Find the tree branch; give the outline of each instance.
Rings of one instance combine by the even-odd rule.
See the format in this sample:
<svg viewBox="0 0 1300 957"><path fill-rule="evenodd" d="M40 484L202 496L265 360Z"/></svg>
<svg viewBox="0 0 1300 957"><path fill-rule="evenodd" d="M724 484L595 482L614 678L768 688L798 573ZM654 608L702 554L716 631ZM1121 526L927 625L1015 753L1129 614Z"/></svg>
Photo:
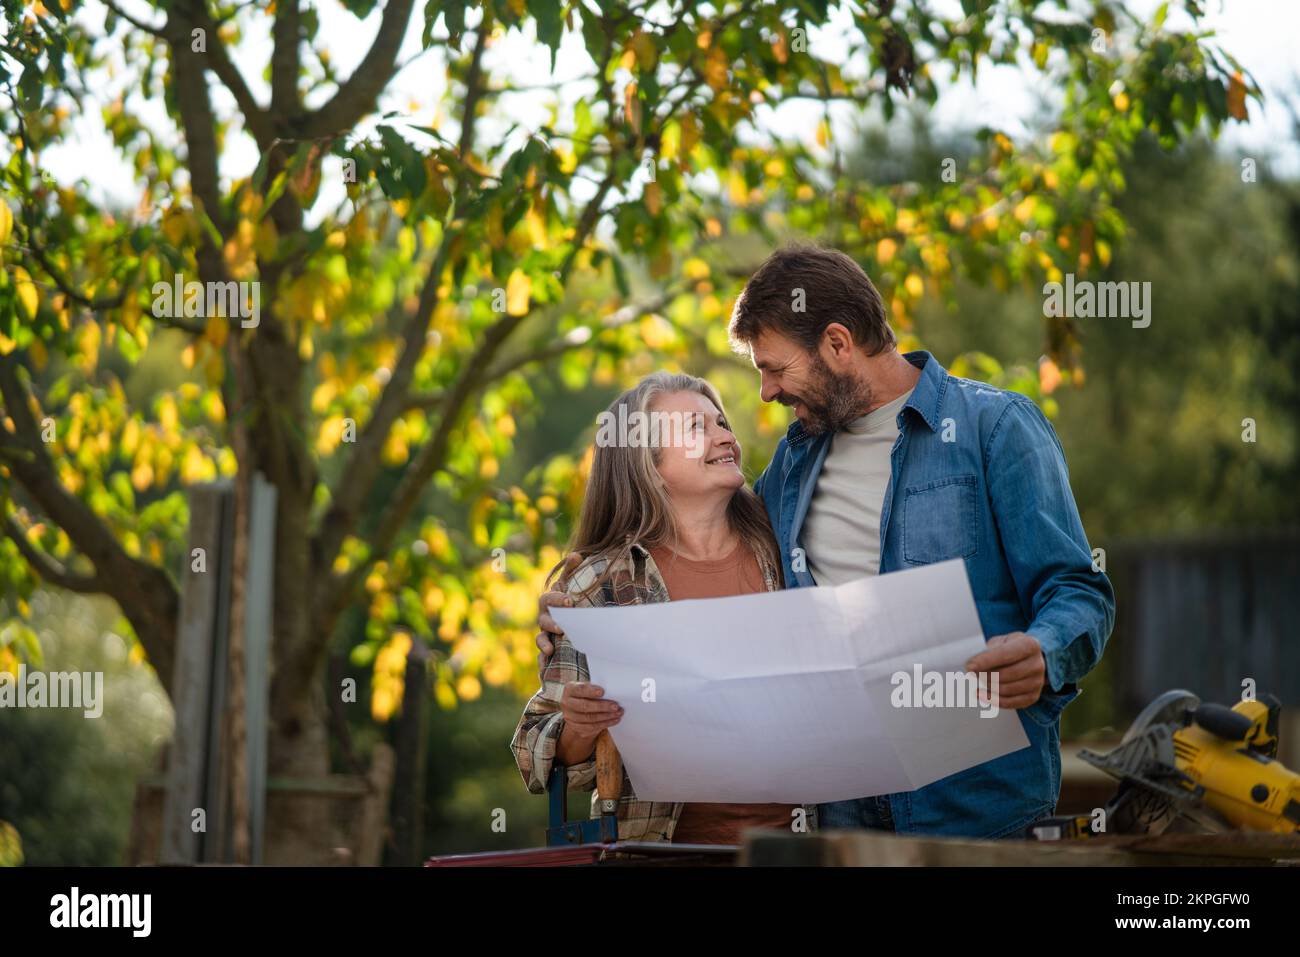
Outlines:
<svg viewBox="0 0 1300 957"><path fill-rule="evenodd" d="M375 41L356 70L339 88L330 100L306 118L301 127L302 135L309 138L339 133L353 128L362 118L375 109L379 96L395 74L398 53L409 23L414 0L388 0Z"/></svg>
<svg viewBox="0 0 1300 957"><path fill-rule="evenodd" d="M230 58L226 49L219 39L219 24L212 20L205 7L196 7L196 19L208 33L206 63L232 95L244 119L245 126L263 152L269 149L275 137L270 115L258 104L241 73Z"/></svg>
<svg viewBox="0 0 1300 957"><path fill-rule="evenodd" d="M408 411L414 409L429 409L436 408L445 398L445 392L439 391L430 393L408 395L404 403L403 410Z"/></svg>
<svg viewBox="0 0 1300 957"><path fill-rule="evenodd" d="M545 362L579 348L596 344L595 339L600 333L617 328L660 310L685 290L685 285L676 285L666 289L653 299L645 302L628 304L613 312L602 321L598 329L588 326L577 327L559 339L544 346L500 362L491 368L485 375L485 382L494 382L527 365ZM419 398L428 400L431 405L434 400L442 397L443 393L438 393L431 396Z"/></svg>
<svg viewBox="0 0 1300 957"><path fill-rule="evenodd" d="M491 17L485 10L483 20L478 29L475 43L466 77L466 92L463 102L458 154L462 162L472 153L476 131L476 114L478 106L485 92L482 69L482 59L491 30Z"/></svg>
<svg viewBox="0 0 1300 957"><path fill-rule="evenodd" d="M67 277L50 259L43 248L35 242L32 223L25 216L24 223L26 230L26 250L50 278L58 289L73 302L95 311L111 310L118 308L124 303L130 289L125 285L114 295L103 297L91 297L73 286Z"/></svg>
<svg viewBox="0 0 1300 957"><path fill-rule="evenodd" d="M344 540L356 525L365 499L381 466L380 450L397 417L411 408L407 398L417 362L424 349L427 327L438 302L438 290L450 253L452 235L449 230L443 236L424 284L416 307L403 328L401 354L368 421L361 431L331 498L331 504L313 544L317 568L328 572ZM475 130L475 110L485 85L481 62L492 23L486 13L477 33L467 78L458 154L463 161L473 149ZM457 181L455 207L459 206L469 186L463 178Z"/></svg>
<svg viewBox="0 0 1300 957"><path fill-rule="evenodd" d="M87 576L70 573L66 568L51 557L34 546L27 537L26 531L12 515L5 515L3 523L4 532L15 544L24 558L38 573L44 580L54 585L79 593L98 593L104 591L104 583L98 575Z"/></svg>
<svg viewBox="0 0 1300 957"><path fill-rule="evenodd" d="M138 29L161 39L165 37L163 27L154 27L125 12L114 0L104 0L105 6L116 15Z"/></svg>
<svg viewBox="0 0 1300 957"><path fill-rule="evenodd" d="M300 64L300 12L298 0L277 0L276 17L273 28L274 47L271 62L271 85L272 89L271 110L277 120L293 122L299 110L297 83Z"/></svg>
<svg viewBox="0 0 1300 957"><path fill-rule="evenodd" d="M11 434L22 453L5 459L11 474L52 521L62 528L83 555L89 558L104 586L103 591L113 597L135 630L162 684L170 692L173 675L175 630L179 607L177 590L162 569L129 556L97 515L82 501L70 493L59 481L31 408L29 392L19 379L17 354L0 357L0 393L6 414L15 427Z"/></svg>
<svg viewBox="0 0 1300 957"><path fill-rule="evenodd" d="M439 406L439 421L433 437L420 449L405 472L380 519L375 533L371 536L369 557L343 576L331 574L331 585L320 590L321 601L318 606L315 633L327 638L338 615L345 606L371 563L386 553L435 472L442 467L451 435L471 397L490 381L487 374L500 348L530 314L530 310L521 315L505 315L484 332L477 348L455 383L445 394ZM603 203L614 182L615 174L612 165L601 186L585 208L561 268L561 276L566 276L600 218ZM318 557L317 569L328 570L333 562L333 554L322 552ZM328 564L322 564L328 554Z"/></svg>
<svg viewBox="0 0 1300 957"><path fill-rule="evenodd" d="M208 22L206 10L198 0L189 0L173 8L165 30L172 61L175 98L187 147L187 166L190 173L192 192L223 238L229 234L221 204L217 161L219 153L216 140L215 120L202 65L190 51L190 31ZM206 237L200 240L203 246L209 245Z"/></svg>

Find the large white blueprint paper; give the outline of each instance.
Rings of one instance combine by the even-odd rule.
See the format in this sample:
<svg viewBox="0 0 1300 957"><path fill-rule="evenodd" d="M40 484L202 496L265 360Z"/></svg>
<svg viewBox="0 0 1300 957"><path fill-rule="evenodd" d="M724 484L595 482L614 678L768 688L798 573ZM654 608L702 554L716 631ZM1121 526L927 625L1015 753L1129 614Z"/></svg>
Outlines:
<svg viewBox="0 0 1300 957"><path fill-rule="evenodd" d="M575 647L586 655L592 680L625 709L623 719L610 730L639 799L664 802L813 803L908 791L1029 745L1015 710L982 717L980 707L893 707L894 673L958 672L985 644L963 561L954 560L830 587L612 608L556 608L551 611Z"/></svg>

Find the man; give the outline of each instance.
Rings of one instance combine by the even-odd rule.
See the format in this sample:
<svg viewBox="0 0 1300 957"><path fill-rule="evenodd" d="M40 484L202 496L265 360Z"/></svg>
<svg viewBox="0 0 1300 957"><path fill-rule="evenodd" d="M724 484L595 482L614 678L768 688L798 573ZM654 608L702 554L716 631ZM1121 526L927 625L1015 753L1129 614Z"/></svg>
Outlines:
<svg viewBox="0 0 1300 957"><path fill-rule="evenodd" d="M797 418L756 484L781 546L787 587L829 585L954 558L965 561L987 647L965 664L968 671L997 673L998 706L1018 710L1030 746L910 792L829 803L819 807L820 827L866 827L982 838L1013 836L1054 811L1060 786L1059 713L1079 693L1077 682L1098 662L1114 621L1114 594L1105 575L1093 571L1091 552L1073 499L1062 449L1050 425L1035 404L1024 396L949 375L927 351L899 354L877 290L855 261L838 251L799 246L775 252L755 273L738 299L730 325L733 346L748 354L761 376L761 398L792 407ZM544 605L563 603L559 592L542 596L543 631L559 632ZM537 638L544 657L550 654L545 633Z"/></svg>

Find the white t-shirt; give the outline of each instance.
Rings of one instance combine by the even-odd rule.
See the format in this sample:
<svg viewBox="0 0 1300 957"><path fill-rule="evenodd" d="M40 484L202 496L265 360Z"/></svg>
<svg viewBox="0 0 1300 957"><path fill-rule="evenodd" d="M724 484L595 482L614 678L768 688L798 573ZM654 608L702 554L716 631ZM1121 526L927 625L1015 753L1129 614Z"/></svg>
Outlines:
<svg viewBox="0 0 1300 957"><path fill-rule="evenodd" d="M911 390L848 424L832 436L832 444L821 469L801 535L810 572L819 585L837 585L878 573L880 560L880 525L884 499L891 477L891 452L898 436L897 417L911 395Z"/></svg>

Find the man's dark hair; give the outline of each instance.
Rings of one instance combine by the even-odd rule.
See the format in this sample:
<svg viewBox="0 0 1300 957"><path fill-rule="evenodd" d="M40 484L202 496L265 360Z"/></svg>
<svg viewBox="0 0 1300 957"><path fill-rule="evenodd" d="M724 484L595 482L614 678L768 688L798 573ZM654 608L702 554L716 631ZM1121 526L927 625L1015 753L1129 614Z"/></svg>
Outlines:
<svg viewBox="0 0 1300 957"><path fill-rule="evenodd" d="M771 330L789 337L809 352L818 350L826 326L837 321L849 330L855 344L865 349L868 355L875 355L895 345L897 340L886 319L881 295L861 267L849 256L837 250L805 245L785 247L771 254L750 279L736 303L728 330L734 348L742 352L764 331Z"/></svg>

